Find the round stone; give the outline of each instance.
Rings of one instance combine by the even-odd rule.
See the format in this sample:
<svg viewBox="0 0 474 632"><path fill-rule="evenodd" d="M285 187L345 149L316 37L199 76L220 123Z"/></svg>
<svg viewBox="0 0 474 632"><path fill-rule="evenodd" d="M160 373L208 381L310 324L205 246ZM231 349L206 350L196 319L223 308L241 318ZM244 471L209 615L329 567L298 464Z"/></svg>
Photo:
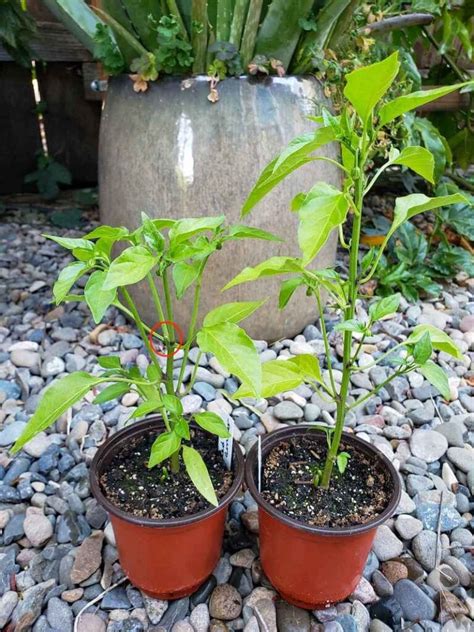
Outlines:
<svg viewBox="0 0 474 632"><path fill-rule="evenodd" d="M29 507L26 513L26 517L23 525L26 536L34 547L41 547L53 536L53 526L41 509L34 507Z"/></svg>
<svg viewBox="0 0 474 632"><path fill-rule="evenodd" d="M292 420L301 419L303 416L303 411L298 405L291 401L282 401L275 406L273 412L274 416L278 419L283 421L288 420Z"/></svg>
<svg viewBox="0 0 474 632"><path fill-rule="evenodd" d="M373 550L380 561L385 561L399 556L403 550L403 544L391 530L387 525L381 525L377 530L373 545Z"/></svg>
<svg viewBox="0 0 474 632"><path fill-rule="evenodd" d="M410 448L413 455L429 463L439 460L445 453L448 449L448 442L445 436L438 432L430 430L415 430L410 439Z"/></svg>
<svg viewBox="0 0 474 632"><path fill-rule="evenodd" d="M211 617L225 621L229 621L235 619L240 615L242 608L242 598L236 588L229 584L219 584L214 590L211 596L209 604L209 611Z"/></svg>
<svg viewBox="0 0 474 632"><path fill-rule="evenodd" d="M423 528L423 523L419 520L409 515L403 515L398 516L395 522L395 528L400 536L405 540L410 540L414 538Z"/></svg>
<svg viewBox="0 0 474 632"><path fill-rule="evenodd" d="M402 608L404 618L409 621L430 620L434 620L436 616L436 605L415 583L407 579L402 579L394 587L394 596Z"/></svg>

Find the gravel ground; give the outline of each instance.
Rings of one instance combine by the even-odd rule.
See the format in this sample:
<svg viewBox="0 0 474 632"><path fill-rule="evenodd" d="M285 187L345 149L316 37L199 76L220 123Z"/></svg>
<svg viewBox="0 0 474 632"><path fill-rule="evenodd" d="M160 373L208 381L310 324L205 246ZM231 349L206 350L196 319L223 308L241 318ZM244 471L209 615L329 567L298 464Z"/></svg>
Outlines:
<svg viewBox="0 0 474 632"><path fill-rule="evenodd" d="M60 419L51 430L33 439L13 461L7 450L21 432L36 406L41 390L58 376L81 369L95 371L97 356L119 352L123 364L147 365L147 359L136 333L114 309L109 309L104 326L94 327L83 304L55 307L51 300L51 284L66 261L64 251L41 236L41 232L68 232L14 218L0 228L0 480L0 629L41 632L71 632L75 624L80 632L139 632L143 630L182 632L222 632L226 630L302 632L377 632L405 629L421 632L472 630L474 613L474 599L467 595L471 580L474 477L474 395L474 282L459 277L439 301L409 305L403 301L402 310L394 319L383 321L364 346L360 373L353 376L351 397L357 398L386 377L386 366L363 370L372 357L403 339L414 325L428 322L444 329L460 347L464 355L460 362L440 352L436 361L448 371L454 400L447 405L419 373L394 381L377 396L353 411L346 425L360 437L378 446L400 470L404 491L396 516L379 530L360 585L346 602L311 614L279 601L261 570L258 558L258 522L254 500L246 493L233 503L229 511L225 548L214 574L191 598L168 603L147 598L125 580L101 597L103 590L124 579L106 514L90 495L87 468L99 444L123 425L138 403L132 394L100 406L85 401ZM234 378L224 373L212 358L203 358L194 390L182 402L188 412L206 408L235 419L235 437L247 451L260 435L288 424L315 421L333 423L333 409L304 386L273 400L255 402L258 414L242 406L233 407L219 392L223 387L232 394L238 386ZM320 330L311 324L297 338L270 345L256 341L263 359L306 353L323 354ZM331 341L336 367L340 361L341 336L332 330ZM440 503L442 508L439 545L436 533Z"/></svg>

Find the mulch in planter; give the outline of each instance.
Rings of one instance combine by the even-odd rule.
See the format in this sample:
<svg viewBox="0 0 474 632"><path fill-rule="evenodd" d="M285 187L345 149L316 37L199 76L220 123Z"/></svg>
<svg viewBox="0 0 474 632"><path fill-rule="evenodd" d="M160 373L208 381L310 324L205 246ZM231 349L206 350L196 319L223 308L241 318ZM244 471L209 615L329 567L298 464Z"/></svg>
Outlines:
<svg viewBox="0 0 474 632"><path fill-rule="evenodd" d="M393 490L390 476L385 472L381 463L375 462L352 446L342 443L339 451L346 451L351 455L344 473L340 474L334 465L330 488L325 490L315 486L312 482L316 469L323 468L327 449L325 443L316 437L299 437L284 441L270 451L264 462L262 481L262 494L265 500L287 516L313 526L335 528L348 527L366 523L381 513L388 505Z"/></svg>
<svg viewBox="0 0 474 632"><path fill-rule="evenodd" d="M196 489L190 479L180 454L180 471L176 474L170 473L168 461L151 469L146 467L151 447L156 438L156 433L151 432L135 438L115 453L106 471L100 477L102 491L107 498L120 509L134 516L156 519L172 519L192 515L212 507ZM229 490L233 481L233 473L227 470L221 454L217 449L217 438L204 432L192 431L192 447L199 451L206 464L218 498L222 498Z"/></svg>

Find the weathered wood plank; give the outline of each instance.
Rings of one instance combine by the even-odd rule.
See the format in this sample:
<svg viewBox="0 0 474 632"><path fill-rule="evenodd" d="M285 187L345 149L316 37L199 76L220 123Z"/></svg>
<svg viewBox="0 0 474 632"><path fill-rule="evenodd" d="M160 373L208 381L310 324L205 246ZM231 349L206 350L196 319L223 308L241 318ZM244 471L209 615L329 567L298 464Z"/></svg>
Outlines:
<svg viewBox="0 0 474 632"><path fill-rule="evenodd" d="M61 61L66 62L88 62L92 61L92 56L65 27L65 26L57 22L49 22L37 21L38 33L36 39L30 43L37 60L49 62ZM12 61L7 52L0 45L0 61Z"/></svg>

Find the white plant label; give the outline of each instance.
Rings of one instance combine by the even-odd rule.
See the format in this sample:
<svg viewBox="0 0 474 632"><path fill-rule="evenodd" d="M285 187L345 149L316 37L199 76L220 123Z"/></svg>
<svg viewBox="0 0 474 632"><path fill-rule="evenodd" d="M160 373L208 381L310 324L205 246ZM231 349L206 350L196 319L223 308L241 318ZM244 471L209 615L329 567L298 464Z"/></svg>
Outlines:
<svg viewBox="0 0 474 632"><path fill-rule="evenodd" d="M232 465L233 441L233 437L234 423L233 418L229 415L221 415L222 418L231 436L227 439L219 438L218 441L218 450L222 453L224 462L228 470L230 470Z"/></svg>

